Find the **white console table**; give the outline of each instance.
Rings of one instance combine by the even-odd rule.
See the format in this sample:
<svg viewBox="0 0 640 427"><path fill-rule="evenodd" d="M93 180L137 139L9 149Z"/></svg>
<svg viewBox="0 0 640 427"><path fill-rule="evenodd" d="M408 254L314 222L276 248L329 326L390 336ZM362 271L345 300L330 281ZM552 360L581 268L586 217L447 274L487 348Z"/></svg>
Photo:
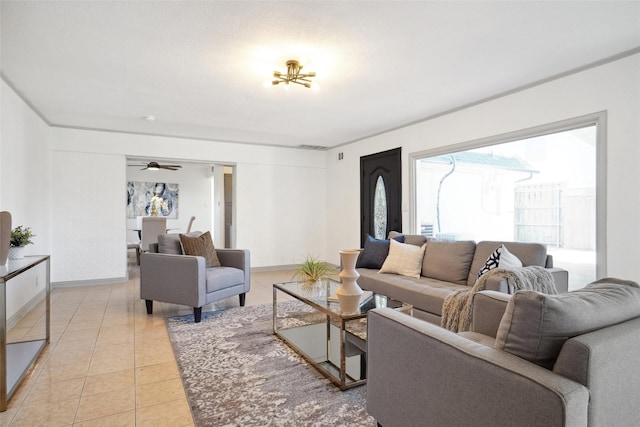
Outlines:
<svg viewBox="0 0 640 427"><path fill-rule="evenodd" d="M0 388L0 411L6 411L9 399L15 391L27 372L33 365L38 357L50 340L50 258L47 254L43 256L27 256L19 260L9 260L7 264L0 267ZM7 343L7 311L6 302L7 288L10 280L37 266L42 263L46 263L46 338L26 341Z"/></svg>

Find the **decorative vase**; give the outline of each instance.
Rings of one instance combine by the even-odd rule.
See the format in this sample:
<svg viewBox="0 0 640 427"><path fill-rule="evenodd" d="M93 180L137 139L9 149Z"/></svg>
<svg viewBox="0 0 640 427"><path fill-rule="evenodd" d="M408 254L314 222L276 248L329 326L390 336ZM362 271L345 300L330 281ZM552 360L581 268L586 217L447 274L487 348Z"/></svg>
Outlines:
<svg viewBox="0 0 640 427"><path fill-rule="evenodd" d="M0 267L6 264L10 247L11 235L12 218L10 213L7 211L2 211L0 214Z"/></svg>
<svg viewBox="0 0 640 427"><path fill-rule="evenodd" d="M340 308L343 313L354 313L358 312L361 298L363 292L357 283L359 275L355 268L356 262L359 254L359 250L345 250L338 252L340 253L342 269L338 276L341 278L341 284L335 292L340 304Z"/></svg>
<svg viewBox="0 0 640 427"><path fill-rule="evenodd" d="M24 259L24 251L25 247L23 246L19 246L13 247L13 246L9 248L8 254L8 258L14 260Z"/></svg>

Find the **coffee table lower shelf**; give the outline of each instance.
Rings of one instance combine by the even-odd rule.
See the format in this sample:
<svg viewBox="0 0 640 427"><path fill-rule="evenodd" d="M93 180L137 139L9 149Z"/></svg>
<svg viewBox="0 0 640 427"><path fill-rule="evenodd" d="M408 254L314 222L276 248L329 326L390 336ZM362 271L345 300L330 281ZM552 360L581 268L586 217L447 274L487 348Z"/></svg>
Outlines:
<svg viewBox="0 0 640 427"><path fill-rule="evenodd" d="M345 337L345 331L338 326L331 324L319 323L283 329L274 330L275 335L302 357L318 371L327 378L341 390L346 390L366 383L366 354L361 350L352 346ZM341 341L340 336L344 337Z"/></svg>

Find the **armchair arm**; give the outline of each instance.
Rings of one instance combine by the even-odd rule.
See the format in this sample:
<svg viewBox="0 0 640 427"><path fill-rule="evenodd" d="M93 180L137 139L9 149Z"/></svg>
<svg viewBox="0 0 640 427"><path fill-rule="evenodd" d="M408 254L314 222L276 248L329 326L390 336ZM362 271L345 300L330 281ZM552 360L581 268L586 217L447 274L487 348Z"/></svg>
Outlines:
<svg viewBox="0 0 640 427"><path fill-rule="evenodd" d="M245 281L244 280L245 291L249 291L250 287L250 275L251 271L250 266L250 254L249 250L243 249L215 249L222 266L239 268L244 271Z"/></svg>
<svg viewBox="0 0 640 427"><path fill-rule="evenodd" d="M140 259L140 298L196 307L200 307L206 304L206 294L205 261L204 257L157 253L142 253Z"/></svg>
<svg viewBox="0 0 640 427"><path fill-rule="evenodd" d="M367 410L382 426L444 426L463 425L486 426L514 426L524 422L529 426L587 426L588 390L582 385L505 352L479 344L437 326L389 309L373 309L368 316L368 361Z"/></svg>

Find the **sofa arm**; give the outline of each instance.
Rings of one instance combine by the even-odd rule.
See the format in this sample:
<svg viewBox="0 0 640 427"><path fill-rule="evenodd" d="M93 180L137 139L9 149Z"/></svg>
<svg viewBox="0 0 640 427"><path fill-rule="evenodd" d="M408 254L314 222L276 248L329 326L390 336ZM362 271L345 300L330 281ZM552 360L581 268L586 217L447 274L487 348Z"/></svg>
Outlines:
<svg viewBox="0 0 640 427"><path fill-rule="evenodd" d="M206 292L205 261L204 257L157 253L142 253L140 259L140 298L145 299L185 305L193 307L200 307L206 304Z"/></svg>
<svg viewBox="0 0 640 427"><path fill-rule="evenodd" d="M546 268L553 278L555 286L559 294L560 293L564 293L568 291L568 273L566 270L559 268ZM510 293L507 279L495 276L493 276L486 279L485 285L485 289L505 293Z"/></svg>
<svg viewBox="0 0 640 427"><path fill-rule="evenodd" d="M511 295L495 291L480 291L473 296L473 313L471 331L475 332L495 338L497 335L497 331L502 318Z"/></svg>
<svg viewBox="0 0 640 427"><path fill-rule="evenodd" d="M250 278L251 274L250 263L250 254L249 250L243 249L215 249L222 266L233 267L243 270L245 278L244 284L245 286L245 292L249 291L250 287Z"/></svg>
<svg viewBox="0 0 640 427"><path fill-rule="evenodd" d="M455 425L494 426L512 426L523 422L528 426L587 426L588 390L584 386L510 354L472 341L437 326L389 309L373 309L368 316L368 349L367 410L383 427L406 426L451 426Z"/></svg>
<svg viewBox="0 0 640 427"><path fill-rule="evenodd" d="M568 292L568 271L560 268L547 268L553 277L556 288L559 293L564 293Z"/></svg>

